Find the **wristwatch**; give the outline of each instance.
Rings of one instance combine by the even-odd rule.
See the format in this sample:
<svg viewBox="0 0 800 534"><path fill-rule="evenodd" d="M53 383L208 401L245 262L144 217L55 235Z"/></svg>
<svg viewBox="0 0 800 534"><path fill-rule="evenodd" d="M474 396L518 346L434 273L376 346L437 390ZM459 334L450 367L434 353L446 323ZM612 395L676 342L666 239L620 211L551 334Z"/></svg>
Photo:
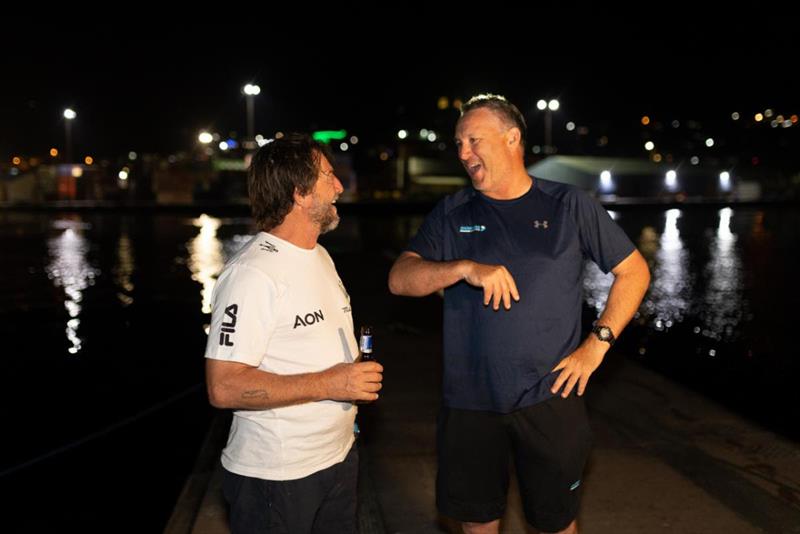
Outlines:
<svg viewBox="0 0 800 534"><path fill-rule="evenodd" d="M603 325L595 324L591 331L599 340L610 343L608 345L613 345L616 339L610 327Z"/></svg>

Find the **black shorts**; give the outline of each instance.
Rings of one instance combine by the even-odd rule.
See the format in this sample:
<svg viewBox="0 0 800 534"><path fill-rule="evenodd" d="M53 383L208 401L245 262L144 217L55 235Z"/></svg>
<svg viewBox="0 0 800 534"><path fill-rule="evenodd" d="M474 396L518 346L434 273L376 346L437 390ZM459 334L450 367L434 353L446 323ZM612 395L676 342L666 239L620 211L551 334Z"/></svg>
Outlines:
<svg viewBox="0 0 800 534"><path fill-rule="evenodd" d="M337 534L355 534L357 530L356 499L358 472L358 446L354 443L344 461L300 479L283 481L273 481L244 476L223 470L223 493L230 506L229 513L230 525L232 534L254 532L292 534L324 533Z"/></svg>
<svg viewBox="0 0 800 534"><path fill-rule="evenodd" d="M531 525L542 531L559 531L567 527L577 515L581 478L590 447L591 433L582 397L573 394L566 399L556 396L535 405L507 414L470 410L443 408L439 415L437 433L438 456L437 493L437 507L442 514L467 522L488 522L502 517L505 512L509 475L509 457L513 454L525 516Z"/></svg>

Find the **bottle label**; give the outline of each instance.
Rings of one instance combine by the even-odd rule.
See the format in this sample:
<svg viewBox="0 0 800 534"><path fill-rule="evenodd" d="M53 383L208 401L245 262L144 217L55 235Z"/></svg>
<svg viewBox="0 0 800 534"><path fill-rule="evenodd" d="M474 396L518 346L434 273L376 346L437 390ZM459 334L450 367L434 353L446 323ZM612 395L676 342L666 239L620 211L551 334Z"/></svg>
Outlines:
<svg viewBox="0 0 800 534"><path fill-rule="evenodd" d="M372 335L362 335L360 338L360 344L359 349L362 354L372 354Z"/></svg>

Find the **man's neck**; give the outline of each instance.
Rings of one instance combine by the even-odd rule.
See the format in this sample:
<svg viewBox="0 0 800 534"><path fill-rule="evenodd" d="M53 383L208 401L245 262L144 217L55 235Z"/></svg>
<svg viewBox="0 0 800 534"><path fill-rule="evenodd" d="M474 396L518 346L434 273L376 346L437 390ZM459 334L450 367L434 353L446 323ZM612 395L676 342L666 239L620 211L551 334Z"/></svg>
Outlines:
<svg viewBox="0 0 800 534"><path fill-rule="evenodd" d="M297 247L310 250L316 246L318 238L320 234L318 227L309 221L303 220L301 215L292 210L286 217L282 223L268 231L273 235L297 246Z"/></svg>
<svg viewBox="0 0 800 534"><path fill-rule="evenodd" d="M483 194L488 197L497 200L511 200L524 196L531 188L534 180L528 175L526 170L522 167L513 173L513 174L501 188L488 193L484 192Z"/></svg>

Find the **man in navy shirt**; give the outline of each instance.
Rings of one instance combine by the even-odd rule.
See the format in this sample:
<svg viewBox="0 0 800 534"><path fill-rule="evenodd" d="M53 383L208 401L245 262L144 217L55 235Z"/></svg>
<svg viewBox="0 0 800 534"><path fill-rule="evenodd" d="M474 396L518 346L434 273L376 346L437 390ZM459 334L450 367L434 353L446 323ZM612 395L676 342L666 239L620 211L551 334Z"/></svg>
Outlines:
<svg viewBox="0 0 800 534"><path fill-rule="evenodd" d="M542 532L577 533L578 491L591 437L581 394L612 343L635 313L649 284L649 270L643 257L601 206L577 188L528 176L524 163L526 125L518 109L499 95L478 95L463 105L455 136L461 162L471 178L472 186L442 200L428 216L389 274L389 289L396 295L423 296L444 289L444 361L443 406L438 422L437 506L442 513L460 520L466 533L496 533L505 510L509 457L513 454L527 521ZM606 307L589 336L581 341L582 272L587 257L615 276Z"/></svg>

